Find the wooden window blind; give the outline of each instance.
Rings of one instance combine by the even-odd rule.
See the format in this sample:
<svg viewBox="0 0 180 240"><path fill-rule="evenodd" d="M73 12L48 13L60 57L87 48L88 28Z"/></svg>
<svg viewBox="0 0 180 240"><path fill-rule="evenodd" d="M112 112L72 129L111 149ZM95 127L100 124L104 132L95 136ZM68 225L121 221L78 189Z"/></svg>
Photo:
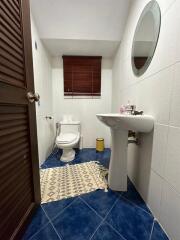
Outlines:
<svg viewBox="0 0 180 240"><path fill-rule="evenodd" d="M64 96L100 96L101 94L101 63L102 57L82 56L63 56L64 79Z"/></svg>

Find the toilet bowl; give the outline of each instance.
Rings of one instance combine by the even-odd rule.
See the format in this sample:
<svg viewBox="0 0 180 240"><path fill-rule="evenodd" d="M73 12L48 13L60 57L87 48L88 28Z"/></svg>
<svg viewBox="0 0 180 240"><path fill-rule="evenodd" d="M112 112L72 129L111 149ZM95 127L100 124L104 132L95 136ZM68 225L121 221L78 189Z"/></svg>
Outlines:
<svg viewBox="0 0 180 240"><path fill-rule="evenodd" d="M73 148L77 146L80 140L80 122L74 122L70 121L72 122L60 122L60 132L58 136L56 138L56 146L61 149L63 150L62 154L60 158L60 160L64 162L68 162L72 161L75 157L75 152ZM65 132L64 130L65 128Z"/></svg>

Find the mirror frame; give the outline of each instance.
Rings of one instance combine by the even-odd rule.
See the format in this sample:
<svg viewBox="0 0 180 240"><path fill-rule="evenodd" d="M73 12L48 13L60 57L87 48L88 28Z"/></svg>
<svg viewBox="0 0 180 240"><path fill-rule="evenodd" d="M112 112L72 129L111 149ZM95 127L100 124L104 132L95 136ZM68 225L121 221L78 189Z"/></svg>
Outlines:
<svg viewBox="0 0 180 240"><path fill-rule="evenodd" d="M131 64L134 75L138 77L142 76L145 73L149 66L150 65L155 53L159 39L161 28L161 20L162 16L160 7L157 1L156 0L152 0L148 2L143 9L137 23L134 34L132 46L131 55ZM144 65L141 69L137 69L134 63L134 57L133 55L135 47L134 41L135 42L136 33L138 29L141 24L142 20L144 17L146 12L145 12L148 7L152 2L156 3L159 14L159 26L158 33L155 45L153 48L151 48L150 54L151 52L151 56L148 56L148 57Z"/></svg>

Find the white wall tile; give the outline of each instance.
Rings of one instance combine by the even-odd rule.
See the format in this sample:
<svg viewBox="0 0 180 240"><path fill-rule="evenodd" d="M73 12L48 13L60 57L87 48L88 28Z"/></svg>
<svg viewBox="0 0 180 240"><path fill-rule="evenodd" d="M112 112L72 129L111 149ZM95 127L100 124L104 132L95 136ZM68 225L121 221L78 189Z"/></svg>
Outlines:
<svg viewBox="0 0 180 240"><path fill-rule="evenodd" d="M150 178L151 166L152 150L153 132L152 132L148 134L139 134L140 145L138 147L139 152L138 157L137 165L138 171L135 173L137 174L136 178L136 182L134 182L135 185L138 190L145 201L147 201L148 197L149 186Z"/></svg>
<svg viewBox="0 0 180 240"><path fill-rule="evenodd" d="M158 0L158 2L160 6L162 14L162 15L166 14L166 13L176 1L177 0L165 0L167 1L162 0Z"/></svg>
<svg viewBox="0 0 180 240"><path fill-rule="evenodd" d="M49 57L41 41L32 16L31 17L31 22L32 42L33 60L34 76L35 90L40 96L40 105L36 103L37 126L38 147L39 157L39 164L41 165L45 160L52 150L52 147L54 139L54 130L53 132L54 124L53 120L47 122L44 116L53 116L52 101L52 70L50 62ZM37 44L37 49L35 49L35 41Z"/></svg>
<svg viewBox="0 0 180 240"><path fill-rule="evenodd" d="M170 182L179 193L180 193L180 129L178 128L170 127L169 130L168 138L167 151L167 157L165 169L165 176L166 180Z"/></svg>
<svg viewBox="0 0 180 240"><path fill-rule="evenodd" d="M122 77L122 83L120 87L122 89L140 80L148 77L157 72L161 69L165 68L175 63L176 60L177 50L176 46L179 39L177 40L177 32L179 23L178 18L179 17L176 13L177 9L180 4L175 0L166 0L168 1L161 0L157 0L160 6L162 18L161 21L161 25L160 34L157 47L154 56L150 65L148 69L142 77L138 77L134 76L131 65L131 58L132 44L137 23L142 12L144 8L149 1L150 0L140 0L133 3L129 15L126 26L125 31L122 42L120 46L118 55L121 62L120 67L123 72L123 68L126 76ZM158 58L161 54L162 58ZM179 32L179 37L180 39L180 30ZM169 51L165 51L166 48ZM163 40L166 39L166 41ZM123 75L123 73L120 74Z"/></svg>
<svg viewBox="0 0 180 240"><path fill-rule="evenodd" d="M160 216L160 214L161 199L162 189L162 183L163 181L161 177L156 173L152 170L151 171L149 185L148 198L147 202L154 215L158 220Z"/></svg>
<svg viewBox="0 0 180 240"><path fill-rule="evenodd" d="M180 221L180 195L166 182L163 183L162 199L161 204L160 221L163 226L168 234L172 240L179 240L180 238L180 229L179 225Z"/></svg>
<svg viewBox="0 0 180 240"><path fill-rule="evenodd" d="M176 29L176 61L180 61L180 29L178 26ZM178 13L180 12L180 1L178 0L176 0L176 8ZM175 22L178 24L180 21L180 14L177 14L176 14L175 18Z"/></svg>
<svg viewBox="0 0 180 240"><path fill-rule="evenodd" d="M169 124L180 127L180 104L179 96L180 88L178 79L180 75L180 63L176 65L176 72L174 80L174 66L180 59L180 30L179 26L180 20L180 0L157 0L160 6L162 15L161 28L159 40L154 57L147 71L140 77L135 77L132 71L131 62L132 41L137 22L144 7L150 0L138 0L133 1L122 42L116 55L113 67L113 90L112 101L113 111L118 111L120 104L125 104L128 99L132 100L137 105L137 109L142 110L147 114L152 114L155 118L155 125L154 136L148 134L140 136L142 142L138 149L130 147L128 150L128 174L143 198L149 205L157 218L159 218L161 210L161 223L166 229L169 235L173 236L173 240L180 240L179 227L175 226L175 216L180 221L180 206L178 203L179 199L174 191L171 198L171 192L165 188L163 198L161 201L161 188L166 184L164 176L179 192L180 174L180 168L178 159L180 155L180 145L178 145L179 133L174 133L172 129L168 138ZM177 209L177 214L173 206L173 204ZM154 138L153 147L151 142ZM169 208L167 212L166 206Z"/></svg>
<svg viewBox="0 0 180 240"><path fill-rule="evenodd" d="M154 116L157 123L163 124L167 125L169 122L170 102L171 98L171 93L173 81L173 67L170 67L142 81L138 84L138 90L137 99L138 97L137 105L140 109L144 110L145 113Z"/></svg>
<svg viewBox="0 0 180 240"><path fill-rule="evenodd" d="M160 33L158 42L156 50L151 63L147 71L146 72L143 77L147 77L154 73L158 72L159 70L167 67L175 63L176 61L176 46L177 30L179 25L176 15L177 11L175 2L163 17L162 15L161 24Z"/></svg>
<svg viewBox="0 0 180 240"><path fill-rule="evenodd" d="M174 80L172 96L171 108L170 117L170 125L177 126L175 127L180 127L180 96L179 98L180 90L180 63L177 63L174 67L175 71L174 72Z"/></svg>
<svg viewBox="0 0 180 240"><path fill-rule="evenodd" d="M152 164L151 166L153 170L157 173L162 176L164 176L164 172L166 160L167 145L168 133L168 126L163 125L155 124L153 142L152 160Z"/></svg>

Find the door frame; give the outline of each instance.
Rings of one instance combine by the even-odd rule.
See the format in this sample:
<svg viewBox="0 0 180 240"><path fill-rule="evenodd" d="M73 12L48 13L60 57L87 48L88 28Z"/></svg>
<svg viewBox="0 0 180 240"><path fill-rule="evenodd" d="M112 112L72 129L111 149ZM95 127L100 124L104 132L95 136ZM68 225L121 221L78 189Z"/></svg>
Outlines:
<svg viewBox="0 0 180 240"><path fill-rule="evenodd" d="M34 85L34 73L33 68L32 47L31 27L30 14L30 7L29 0L21 0L22 17L22 21L24 42L24 49L26 49L25 54L25 65L29 67L27 68L26 66L26 78L28 91L30 91L34 93L35 90ZM31 155L33 175L34 189L35 204L40 204L41 200L40 187L40 183L39 164L38 149L37 132L36 111L35 106L35 102L33 103L29 103L29 134L31 135L30 140Z"/></svg>

